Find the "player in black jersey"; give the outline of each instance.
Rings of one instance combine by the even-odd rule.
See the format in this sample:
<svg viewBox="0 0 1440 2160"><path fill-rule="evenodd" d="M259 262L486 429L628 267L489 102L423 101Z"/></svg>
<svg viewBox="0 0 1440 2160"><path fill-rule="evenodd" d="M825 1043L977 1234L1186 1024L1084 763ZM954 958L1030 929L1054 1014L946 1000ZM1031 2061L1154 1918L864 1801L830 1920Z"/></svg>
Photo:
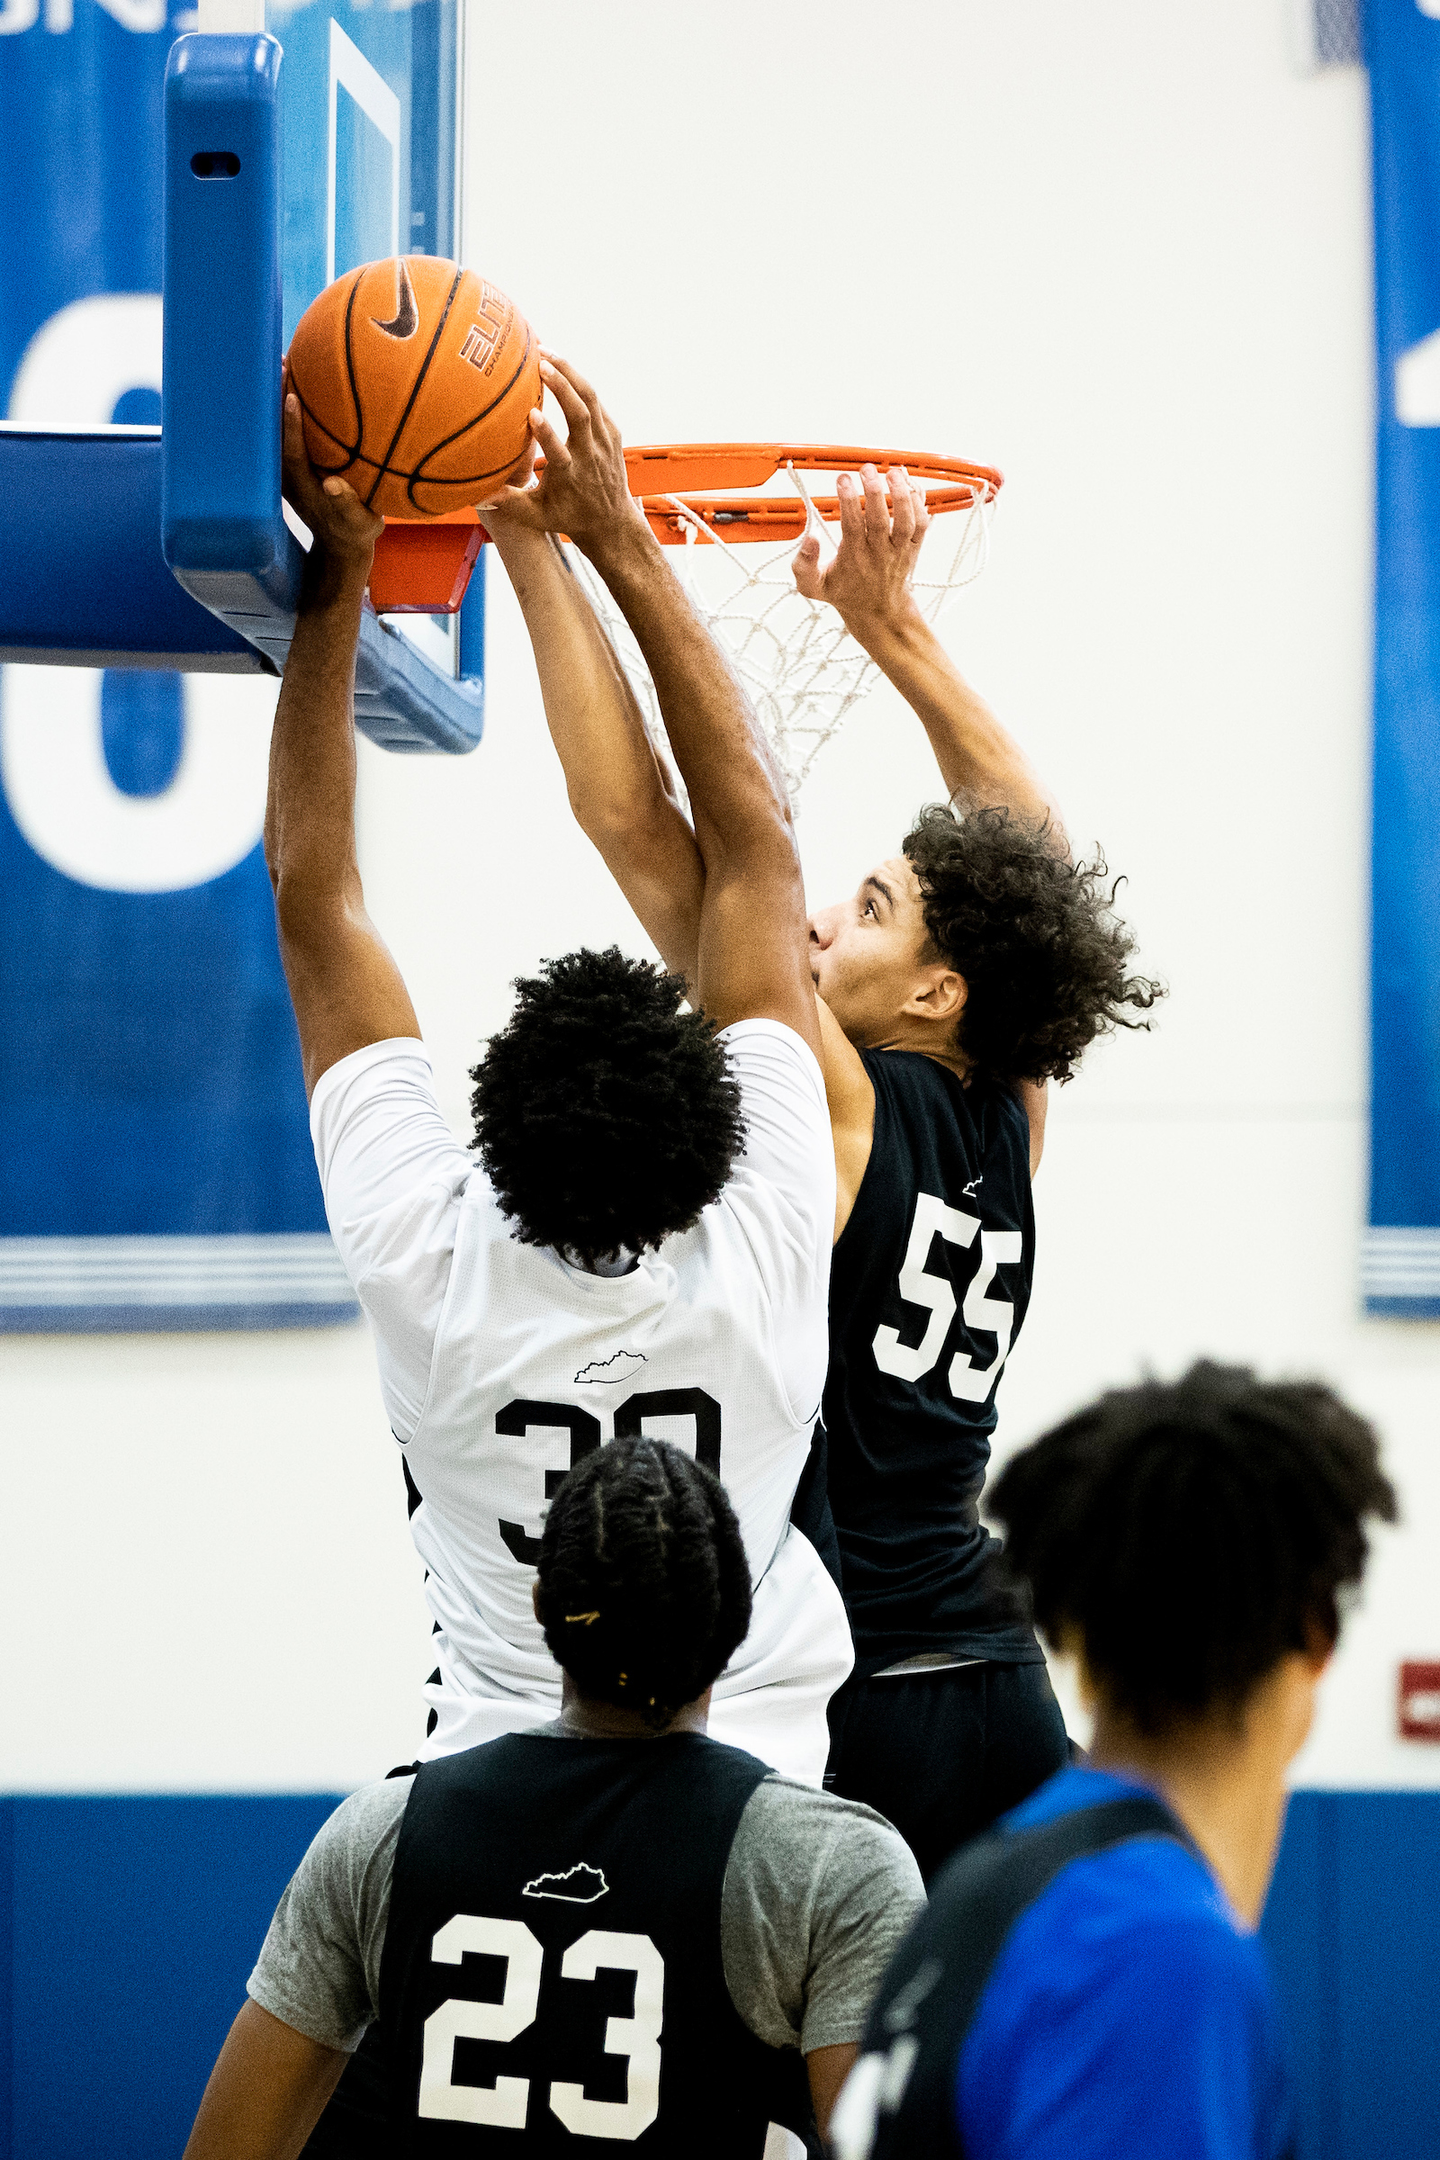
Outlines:
<svg viewBox="0 0 1440 2160"><path fill-rule="evenodd" d="M811 917L810 940L839 1177L827 1385L828 1489L856 1652L855 1675L832 1701L829 1783L885 1812L907 1836L927 1876L952 1849L1038 1785L1066 1755L1064 1727L1027 1614L991 1564L996 1547L978 1518L1000 1371L1026 1314L1035 1255L1030 1183L1041 1157L1048 1081L1068 1079L1089 1043L1153 1003L1159 986L1127 972L1134 939L1113 912L1105 862L1074 862L1054 802L993 713L962 678L915 606L909 583L928 522L922 495L898 467L885 483L871 467L839 478L842 542L823 571L816 539L802 544L794 569L802 592L830 603L915 710L935 751L950 804L922 812L898 852L866 873L852 898ZM508 525L502 505L484 511L526 612L550 722L577 815L670 967L692 973L704 864L619 669L562 562Z"/></svg>
<svg viewBox="0 0 1440 2160"><path fill-rule="evenodd" d="M435 2153L603 2156L616 2148L686 2160L760 2160L771 2121L824 2129L884 1968L923 1899L916 1867L896 1833L868 1811L778 1776L756 1758L705 1737L710 1688L750 1625L751 1577L737 1520L720 1482L676 1446L640 1437L596 1448L560 1483L544 1527L534 1606L565 1677L560 1721L431 1762L355 1793L322 1829L285 1894L196 2118L185 2160L293 2160L366 2028L378 2019L392 2116L386 2131L325 2149L402 2160Z"/></svg>

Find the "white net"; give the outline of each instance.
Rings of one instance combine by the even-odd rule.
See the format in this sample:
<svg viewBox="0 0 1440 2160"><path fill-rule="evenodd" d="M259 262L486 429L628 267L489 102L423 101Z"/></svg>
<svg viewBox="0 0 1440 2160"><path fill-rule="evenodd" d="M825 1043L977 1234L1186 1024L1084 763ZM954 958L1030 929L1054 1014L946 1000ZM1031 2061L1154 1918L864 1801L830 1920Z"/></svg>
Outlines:
<svg viewBox="0 0 1440 2160"><path fill-rule="evenodd" d="M669 552L702 617L730 659L757 711L794 801L816 758L873 681L876 666L846 631L832 606L806 599L796 589L790 567L798 542L732 544L701 524L679 496L667 498L686 525L686 544ZM970 506L935 517L913 588L925 618L933 623L957 592L981 573L986 557L994 491L979 481ZM674 769L653 683L632 634L605 587L579 552L570 547L569 557L635 691L651 739ZM806 505L807 531L820 534L823 560L836 546L839 528L820 519L802 473L786 466L786 475Z"/></svg>

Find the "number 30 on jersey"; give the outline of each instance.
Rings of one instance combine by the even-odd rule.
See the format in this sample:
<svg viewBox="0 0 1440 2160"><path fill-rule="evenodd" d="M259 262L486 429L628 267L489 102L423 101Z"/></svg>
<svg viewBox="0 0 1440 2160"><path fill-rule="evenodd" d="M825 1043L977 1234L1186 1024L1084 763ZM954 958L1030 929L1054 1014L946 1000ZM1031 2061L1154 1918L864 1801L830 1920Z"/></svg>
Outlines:
<svg viewBox="0 0 1440 2160"><path fill-rule="evenodd" d="M965 1296L962 1311L967 1328L995 1334L997 1352L991 1365L980 1367L961 1350L952 1357L947 1375L950 1392L957 1400L985 1403L997 1382L1010 1346L1014 1315L1011 1301L988 1295L998 1266L1022 1259L1022 1234L1017 1231L997 1231L982 1227L978 1217L951 1207L934 1195L919 1193L905 1258L898 1278L901 1299L929 1310L922 1340L914 1348L903 1343L896 1328L881 1324L874 1339L873 1352L880 1370L911 1383L922 1378L939 1364L956 1311L956 1295L948 1277L930 1273L926 1268L934 1237L967 1249L980 1240L979 1262Z"/></svg>

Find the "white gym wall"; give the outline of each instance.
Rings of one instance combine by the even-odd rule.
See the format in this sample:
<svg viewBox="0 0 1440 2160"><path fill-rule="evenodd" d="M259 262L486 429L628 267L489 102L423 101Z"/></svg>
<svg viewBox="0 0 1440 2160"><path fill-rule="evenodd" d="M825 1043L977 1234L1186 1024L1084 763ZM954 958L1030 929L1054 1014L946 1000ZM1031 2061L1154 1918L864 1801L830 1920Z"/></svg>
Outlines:
<svg viewBox="0 0 1440 2160"><path fill-rule="evenodd" d="M542 10L471 0L467 252L599 386L631 440L766 436L887 441L975 456L1006 471L990 569L945 622L949 644L1055 784L1076 841L1103 840L1149 967L1172 985L1153 1032L1100 1048L1055 1103L1037 1197L1041 1244L1032 1313L1000 1392L1002 1453L1102 1386L1209 1353L1331 1379L1380 1422L1409 1521L1384 1540L1300 1771L1316 1785L1433 1784L1440 1757L1394 1738L1396 1660L1440 1653L1432 1600L1440 1490L1433 1431L1440 1328L1360 1319L1355 1261L1364 1205L1372 377L1366 86L1358 70L1295 74L1283 0L1005 0L743 0L678 11L669 0L553 0ZM332 1787L353 1784L414 1753L429 1630L367 1338L337 1333L0 1340L8 1483L0 1593L6 1639L0 1778L10 1788ZM487 736L468 761L362 754L362 838L368 897L410 980L450 1114L463 1126L478 1041L505 1016L511 977L576 942L644 944L568 813L516 610L492 573ZM813 902L847 891L938 789L918 725L883 687L821 760L799 826Z"/></svg>

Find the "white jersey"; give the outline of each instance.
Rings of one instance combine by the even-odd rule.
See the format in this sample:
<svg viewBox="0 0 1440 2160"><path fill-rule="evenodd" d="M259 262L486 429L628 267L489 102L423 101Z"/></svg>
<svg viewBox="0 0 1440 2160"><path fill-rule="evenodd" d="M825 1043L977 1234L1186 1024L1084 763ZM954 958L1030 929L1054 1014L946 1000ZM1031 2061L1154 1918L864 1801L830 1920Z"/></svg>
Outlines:
<svg viewBox="0 0 1440 2160"><path fill-rule="evenodd" d="M312 1128L331 1230L376 1338L382 1392L406 1465L412 1529L436 1626L428 1757L552 1720L558 1710L561 1678L533 1614L531 1594L547 1502L566 1471L597 1444L639 1432L677 1441L720 1475L738 1515L756 1592L751 1630L715 1689L711 1732L817 1784L828 1747L824 1708L854 1660L839 1591L789 1514L818 1414L828 1355L827 1296L835 1195L832 1141L820 1066L800 1036L777 1022L742 1021L722 1034L741 1093L747 1140L724 1191L694 1225L620 1275L597 1275L515 1237L483 1170L443 1122L424 1045L408 1037L370 1045L324 1073L312 1099Z"/></svg>

